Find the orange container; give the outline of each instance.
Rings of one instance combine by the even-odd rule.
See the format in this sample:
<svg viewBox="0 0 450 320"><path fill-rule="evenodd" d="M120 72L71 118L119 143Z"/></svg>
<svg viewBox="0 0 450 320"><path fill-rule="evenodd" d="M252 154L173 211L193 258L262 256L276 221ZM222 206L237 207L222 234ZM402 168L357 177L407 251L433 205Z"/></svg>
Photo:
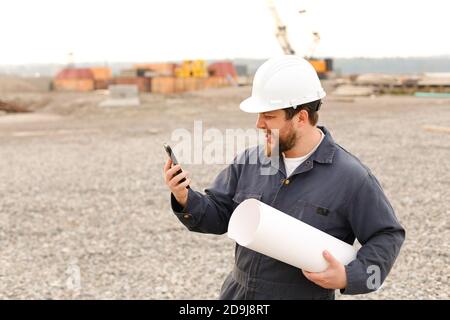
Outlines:
<svg viewBox="0 0 450 320"><path fill-rule="evenodd" d="M54 86L55 90L60 91L78 91L83 92L90 91L94 90L94 80L90 79L55 79L54 82Z"/></svg>
<svg viewBox="0 0 450 320"><path fill-rule="evenodd" d="M138 88L139 92L150 92L151 90L151 86L152 84L150 79L149 78L137 77L118 77L113 80L114 84L123 84L136 85Z"/></svg>
<svg viewBox="0 0 450 320"><path fill-rule="evenodd" d="M136 64L132 67L135 69L145 70L152 71L160 75L161 76L173 76L175 72L176 64L172 63L146 63L142 64Z"/></svg>
<svg viewBox="0 0 450 320"><path fill-rule="evenodd" d="M94 90L94 79L93 74L91 70L87 68L66 68L58 72L54 80L54 86L55 90L76 91L89 91Z"/></svg>
<svg viewBox="0 0 450 320"><path fill-rule="evenodd" d="M103 80L94 80L94 89L97 90L103 90L108 89L109 83L110 85L111 80L106 80L101 79Z"/></svg>
<svg viewBox="0 0 450 320"><path fill-rule="evenodd" d="M206 82L207 78L197 78L197 90L204 90L206 87Z"/></svg>
<svg viewBox="0 0 450 320"><path fill-rule="evenodd" d="M175 77L153 77L152 80L152 89L151 91L155 93L159 93L168 94L177 92L177 85Z"/></svg>
<svg viewBox="0 0 450 320"><path fill-rule="evenodd" d="M186 79L182 78L175 78L175 90L173 91L178 92L184 92L185 90L185 84L184 80Z"/></svg>
<svg viewBox="0 0 450 320"><path fill-rule="evenodd" d="M233 63L229 61L222 61L224 62L219 62L211 63L208 67L208 71L211 76L215 76L222 77L230 76L234 78L237 78L237 73L236 71Z"/></svg>
<svg viewBox="0 0 450 320"><path fill-rule="evenodd" d="M221 77L217 76L212 76L206 79L206 81L205 86L208 88L218 88L228 86L229 84L226 78Z"/></svg>
<svg viewBox="0 0 450 320"><path fill-rule="evenodd" d="M196 78L184 78L185 86L185 91L195 91L196 89Z"/></svg>
<svg viewBox="0 0 450 320"><path fill-rule="evenodd" d="M312 60L308 60L313 66L317 73L323 73L327 72L327 68L326 61L324 60L316 60L310 59Z"/></svg>
<svg viewBox="0 0 450 320"><path fill-rule="evenodd" d="M91 71L95 80L108 80L112 78L112 72L110 68L104 67L93 67L95 68L90 68Z"/></svg>

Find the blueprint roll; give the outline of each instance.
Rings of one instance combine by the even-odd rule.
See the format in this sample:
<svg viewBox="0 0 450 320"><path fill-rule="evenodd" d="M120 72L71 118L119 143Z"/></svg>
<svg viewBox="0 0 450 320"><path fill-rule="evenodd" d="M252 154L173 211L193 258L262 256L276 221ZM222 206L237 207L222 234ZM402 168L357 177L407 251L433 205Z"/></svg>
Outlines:
<svg viewBox="0 0 450 320"><path fill-rule="evenodd" d="M274 208L255 199L246 199L234 211L230 219L228 229L228 236L240 245L299 268L311 272L322 272L328 267L328 263L323 257L323 251L327 250L345 266L356 258L356 248L330 235L307 224Z"/></svg>

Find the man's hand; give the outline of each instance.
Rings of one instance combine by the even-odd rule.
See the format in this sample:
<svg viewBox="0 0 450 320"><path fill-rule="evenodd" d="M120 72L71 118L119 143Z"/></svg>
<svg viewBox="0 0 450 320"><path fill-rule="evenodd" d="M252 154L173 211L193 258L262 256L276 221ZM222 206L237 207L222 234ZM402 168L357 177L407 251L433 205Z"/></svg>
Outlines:
<svg viewBox="0 0 450 320"><path fill-rule="evenodd" d="M164 167L163 173L166 185L167 185L179 204L184 208L186 207L188 195L188 190L186 187L190 184L191 180L188 177L188 172L183 170L180 174L173 176L177 171L181 169L180 165L176 165L171 168L172 163L171 159L168 159ZM187 180L181 183L179 182L184 178Z"/></svg>
<svg viewBox="0 0 450 320"><path fill-rule="evenodd" d="M329 264L328 268L325 271L316 273L302 270L303 273L307 279L324 288L329 289L342 289L346 288L347 284L347 279L346 275L345 266L333 257L329 252L325 250L322 255Z"/></svg>

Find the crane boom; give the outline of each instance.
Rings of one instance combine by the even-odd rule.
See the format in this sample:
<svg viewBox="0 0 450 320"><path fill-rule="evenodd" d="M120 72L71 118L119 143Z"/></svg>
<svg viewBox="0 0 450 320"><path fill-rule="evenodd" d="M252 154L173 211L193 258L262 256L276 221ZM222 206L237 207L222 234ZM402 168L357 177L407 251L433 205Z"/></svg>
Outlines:
<svg viewBox="0 0 450 320"><path fill-rule="evenodd" d="M276 37L285 55L286 54L295 55L296 53L289 41L287 34L286 25L284 25L279 15L273 0L267 0L267 4L270 11L275 21L276 25ZM316 48L320 40L320 36L318 32L313 32L314 39L309 54L306 58L311 64L314 68L318 74L320 78L327 78L331 73L333 69L332 65L333 61L329 58L321 59L323 58L314 58L313 56ZM304 9L298 12L302 14L306 12Z"/></svg>
<svg viewBox="0 0 450 320"><path fill-rule="evenodd" d="M274 3L273 0L267 0L267 4L276 23L277 32L276 33L276 37L285 55L286 54L295 54L295 50L292 47L288 39L286 27L282 22Z"/></svg>

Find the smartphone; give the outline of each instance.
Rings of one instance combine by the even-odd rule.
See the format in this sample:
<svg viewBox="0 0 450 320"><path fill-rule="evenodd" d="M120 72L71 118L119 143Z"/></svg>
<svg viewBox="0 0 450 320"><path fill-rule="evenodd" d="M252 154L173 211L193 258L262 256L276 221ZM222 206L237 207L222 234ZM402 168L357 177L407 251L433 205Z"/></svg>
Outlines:
<svg viewBox="0 0 450 320"><path fill-rule="evenodd" d="M172 150L172 149L168 144L164 143L164 148L167 154L172 161L173 166L178 164L178 162L176 158L175 155ZM175 176L181 173L182 171L181 169L177 171L174 176ZM183 178L179 183L186 181L186 178ZM189 186L185 187L188 188L189 188Z"/></svg>

